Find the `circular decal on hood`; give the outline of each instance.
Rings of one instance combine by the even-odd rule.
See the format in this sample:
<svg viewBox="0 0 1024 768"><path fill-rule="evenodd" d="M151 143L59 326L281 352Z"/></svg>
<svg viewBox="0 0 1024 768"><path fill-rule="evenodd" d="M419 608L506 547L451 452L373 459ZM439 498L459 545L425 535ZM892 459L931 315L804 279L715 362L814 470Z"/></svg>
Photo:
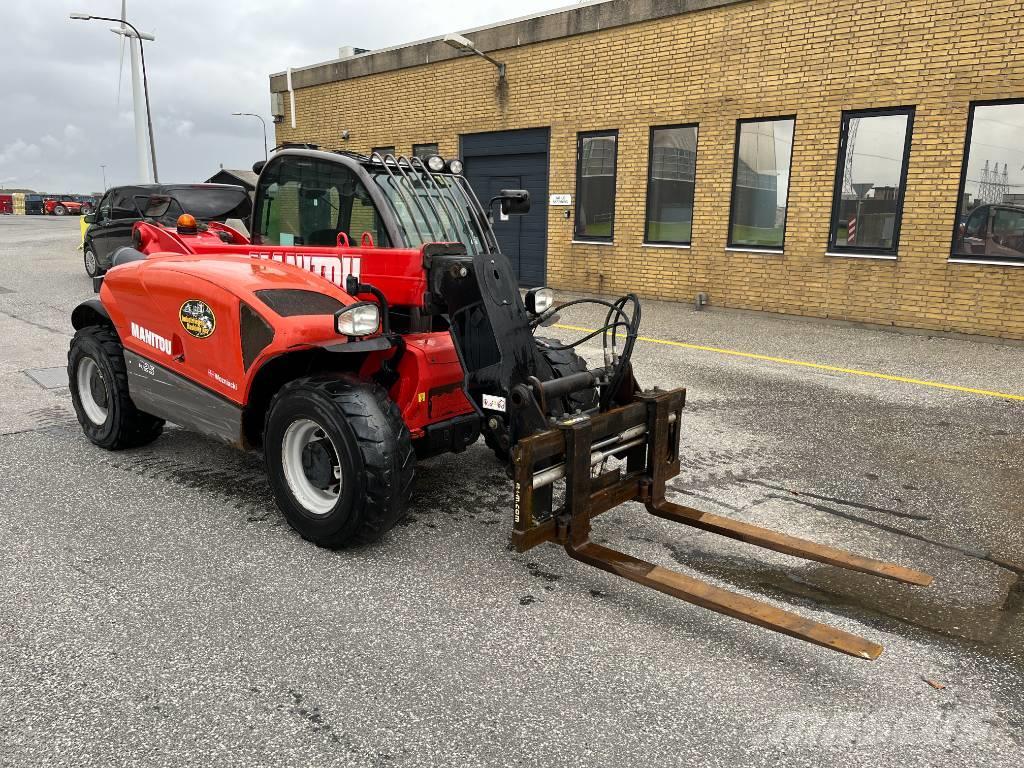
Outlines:
<svg viewBox="0 0 1024 768"><path fill-rule="evenodd" d="M202 339L210 336L214 333L216 326L216 318L211 308L201 300L193 299L183 303L180 309L179 317L181 324L185 331L194 337Z"/></svg>

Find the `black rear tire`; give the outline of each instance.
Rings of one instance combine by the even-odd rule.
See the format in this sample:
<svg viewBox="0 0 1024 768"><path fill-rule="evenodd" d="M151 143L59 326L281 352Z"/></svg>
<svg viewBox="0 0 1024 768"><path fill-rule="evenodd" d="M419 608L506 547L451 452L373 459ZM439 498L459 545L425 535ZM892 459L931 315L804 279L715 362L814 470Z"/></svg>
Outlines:
<svg viewBox="0 0 1024 768"><path fill-rule="evenodd" d="M90 326L77 331L71 343L68 355L68 376L73 405L79 422L87 438L96 445L109 450L115 450L144 446L155 440L162 432L164 421L137 409L131 399L122 345L115 330L107 326Z"/></svg>
<svg viewBox="0 0 1024 768"><path fill-rule="evenodd" d="M588 370L587 361L571 349L553 349L552 346L561 346L561 342L555 339L535 337L535 342L544 357L552 367L557 378ZM599 391L595 388L573 393L563 400L563 408L567 408L570 412L591 410L599 405ZM485 443L502 463L507 463L510 458L510 449L507 435L497 435L485 429L484 434Z"/></svg>
<svg viewBox="0 0 1024 768"><path fill-rule="evenodd" d="M333 549L376 542L406 515L415 473L415 457L411 437L398 408L381 387L350 376L301 377L278 390L269 407L264 437L264 448L269 480L277 502L288 523L304 538L320 546ZM291 431L304 429L310 423L317 428L301 454L301 463L285 457L294 455ZM333 487L330 473L322 474L325 466L341 479L333 506L313 509L316 503L329 505ZM319 491L311 503L303 502ZM313 489L303 484L303 476Z"/></svg>

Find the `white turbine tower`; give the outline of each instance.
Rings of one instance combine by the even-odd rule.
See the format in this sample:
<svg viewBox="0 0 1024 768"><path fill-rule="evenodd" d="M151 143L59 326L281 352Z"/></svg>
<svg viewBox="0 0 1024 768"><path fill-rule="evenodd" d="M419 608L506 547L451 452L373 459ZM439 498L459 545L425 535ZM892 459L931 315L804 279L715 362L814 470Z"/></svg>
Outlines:
<svg viewBox="0 0 1024 768"><path fill-rule="evenodd" d="M134 116L135 139L138 174L141 183L150 183L154 181L152 169L150 165L150 151L147 138L147 115L143 87L140 58L140 42L130 27L123 24L118 28L111 28L112 32L123 36L129 40L132 71L132 85ZM121 19L126 19L126 0L122 0ZM152 35L141 33L142 40L150 41L156 40Z"/></svg>

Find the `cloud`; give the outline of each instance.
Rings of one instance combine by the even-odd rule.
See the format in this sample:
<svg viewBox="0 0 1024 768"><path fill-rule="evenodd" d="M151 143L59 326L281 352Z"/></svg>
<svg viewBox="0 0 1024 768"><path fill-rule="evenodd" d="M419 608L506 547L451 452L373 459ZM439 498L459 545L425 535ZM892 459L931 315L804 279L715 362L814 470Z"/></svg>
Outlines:
<svg viewBox="0 0 1024 768"><path fill-rule="evenodd" d="M377 0L370 8L361 0L337 0L327 4L312 0L246 0L243 12L236 3L212 3L207 0L177 0L173 3L144 3L134 0L127 7L134 24L157 38L144 47L158 158L163 180L188 182L206 179L219 167L247 167L263 154L262 133L251 121L232 117L231 112L256 112L269 118L269 73L336 58L339 45L380 48L501 20L510 16L508 3L495 0L455 0L409 3L405 0ZM121 3L115 0L48 0L44 3L13 0L0 0L0 26L4 31L4 107L0 130L0 165L15 184L49 192L98 192L102 187L101 165L105 165L109 185L137 181L130 60L126 49L121 73L121 39L108 31L109 23L70 21L67 14L84 9L97 15L118 16ZM514 10L518 15L561 6L566 0L518 0ZM226 31L217 44L209 44L201 30Z"/></svg>
<svg viewBox="0 0 1024 768"><path fill-rule="evenodd" d="M20 138L5 146L0 151L0 165L4 165L31 160L39 157L41 153L40 147L34 143L28 143Z"/></svg>

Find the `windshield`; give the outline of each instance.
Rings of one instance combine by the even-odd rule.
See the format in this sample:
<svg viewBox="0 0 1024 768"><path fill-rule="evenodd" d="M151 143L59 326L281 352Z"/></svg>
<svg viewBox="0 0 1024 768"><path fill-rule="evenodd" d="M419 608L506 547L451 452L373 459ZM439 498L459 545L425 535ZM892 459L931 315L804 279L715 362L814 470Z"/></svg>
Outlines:
<svg viewBox="0 0 1024 768"><path fill-rule="evenodd" d="M369 169L371 177L387 199L407 243L413 247L432 242L462 242L471 256L486 252L492 235L464 178L449 175L433 174L434 185L423 173L397 168L393 164L386 169Z"/></svg>

